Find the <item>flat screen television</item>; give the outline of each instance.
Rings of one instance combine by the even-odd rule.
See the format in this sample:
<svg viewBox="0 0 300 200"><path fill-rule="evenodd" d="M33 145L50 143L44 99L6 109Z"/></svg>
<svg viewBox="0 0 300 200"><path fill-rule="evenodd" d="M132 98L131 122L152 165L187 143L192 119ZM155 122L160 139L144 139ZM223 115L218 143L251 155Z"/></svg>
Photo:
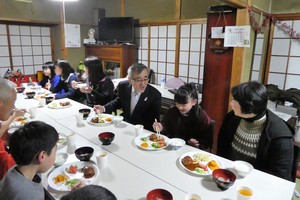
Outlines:
<svg viewBox="0 0 300 200"><path fill-rule="evenodd" d="M133 43L134 41L134 21L133 17L105 17L99 19L98 28L99 26L99 38L98 38L100 42L111 43Z"/></svg>

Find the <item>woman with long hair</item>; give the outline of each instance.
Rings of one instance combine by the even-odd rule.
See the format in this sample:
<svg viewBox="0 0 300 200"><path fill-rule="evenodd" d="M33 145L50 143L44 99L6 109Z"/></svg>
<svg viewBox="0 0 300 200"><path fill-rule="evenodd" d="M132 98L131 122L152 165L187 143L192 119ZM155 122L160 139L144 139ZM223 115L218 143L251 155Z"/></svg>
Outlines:
<svg viewBox="0 0 300 200"><path fill-rule="evenodd" d="M55 65L55 71L56 75L60 76L60 80L59 84L55 87L54 88L52 84L50 84L50 91L53 93L55 93L55 99L70 98L74 100L77 100L78 98L76 94L76 90L74 90L71 86L71 82L74 81L78 81L78 79L75 73L74 74L74 70L66 60L58 60L58 61Z"/></svg>
<svg viewBox="0 0 300 200"><path fill-rule="evenodd" d="M84 63L85 67L85 72L88 76L87 81L87 85L86 87L80 88L80 93L81 92L87 95L86 96L87 105L92 107L95 105L104 105L112 100L114 96L113 89L114 91L114 86L110 78L105 74L103 70L102 63L97 57L93 56L90 56L85 59ZM76 85L75 83L75 87L76 89Z"/></svg>
<svg viewBox="0 0 300 200"><path fill-rule="evenodd" d="M49 62L44 63L42 67L43 72L43 76L41 81L36 83L36 84L48 89L47 86L49 85L46 83L51 83L52 87L56 87L60 81L60 77L59 76L55 74L55 67L53 62L51 61L47 61Z"/></svg>

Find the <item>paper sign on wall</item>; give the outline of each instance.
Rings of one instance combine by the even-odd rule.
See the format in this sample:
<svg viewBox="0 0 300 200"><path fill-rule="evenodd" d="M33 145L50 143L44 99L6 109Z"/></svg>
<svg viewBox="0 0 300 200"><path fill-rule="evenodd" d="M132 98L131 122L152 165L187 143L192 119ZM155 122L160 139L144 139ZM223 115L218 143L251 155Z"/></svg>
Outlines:
<svg viewBox="0 0 300 200"><path fill-rule="evenodd" d="M224 47L250 47L250 26L226 26L225 29Z"/></svg>
<svg viewBox="0 0 300 200"><path fill-rule="evenodd" d="M80 25L78 24L65 24L65 47L70 48L80 48L81 46L80 29Z"/></svg>
<svg viewBox="0 0 300 200"><path fill-rule="evenodd" d="M211 30L211 38L224 38L223 27L212 27Z"/></svg>

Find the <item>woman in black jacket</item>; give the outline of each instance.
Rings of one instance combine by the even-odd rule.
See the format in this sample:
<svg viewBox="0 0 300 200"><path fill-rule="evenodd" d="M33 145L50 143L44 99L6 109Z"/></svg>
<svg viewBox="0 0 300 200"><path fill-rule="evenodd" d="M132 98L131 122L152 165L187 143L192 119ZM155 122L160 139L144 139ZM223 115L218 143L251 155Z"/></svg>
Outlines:
<svg viewBox="0 0 300 200"><path fill-rule="evenodd" d="M71 86L71 82L74 81L78 81L78 80L75 73L74 74L74 70L66 60L58 60L58 61L55 65L55 71L56 75L60 76L60 80L61 79L57 86L55 88L51 83L50 86L50 91L53 93L55 93L55 99L69 98L77 101L79 98L76 92Z"/></svg>
<svg viewBox="0 0 300 200"><path fill-rule="evenodd" d="M268 98L265 86L257 82L253 81L254 82L243 83L232 88L231 92L233 97L231 103L232 111L225 118L219 134L217 154L223 157L233 160L243 160L249 162L257 169L291 181L293 181L294 175L292 172L294 157L294 144L293 137L294 131L284 121L267 109L267 104Z"/></svg>
<svg viewBox="0 0 300 200"><path fill-rule="evenodd" d="M87 82L88 86L80 88L80 92L85 93L86 97L87 105L91 107L95 105L104 105L112 100L113 100L114 95L113 90L114 90L114 86L110 78L105 74L103 70L102 63L98 58L94 56L91 56L86 58L84 62L85 68L85 72L88 76ZM76 87L76 83L71 86Z"/></svg>

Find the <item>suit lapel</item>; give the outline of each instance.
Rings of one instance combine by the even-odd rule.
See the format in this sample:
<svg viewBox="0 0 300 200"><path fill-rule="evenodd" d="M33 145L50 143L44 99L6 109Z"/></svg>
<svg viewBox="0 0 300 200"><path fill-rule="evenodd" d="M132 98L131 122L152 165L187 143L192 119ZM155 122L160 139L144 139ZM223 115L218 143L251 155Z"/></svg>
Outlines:
<svg viewBox="0 0 300 200"><path fill-rule="evenodd" d="M131 84L128 84L128 88L127 86L125 94L126 95L128 96L124 99L126 100L127 99L129 100L124 102L124 109L126 114L127 112L127 117L130 118L130 112L131 98L131 94L132 88Z"/></svg>

